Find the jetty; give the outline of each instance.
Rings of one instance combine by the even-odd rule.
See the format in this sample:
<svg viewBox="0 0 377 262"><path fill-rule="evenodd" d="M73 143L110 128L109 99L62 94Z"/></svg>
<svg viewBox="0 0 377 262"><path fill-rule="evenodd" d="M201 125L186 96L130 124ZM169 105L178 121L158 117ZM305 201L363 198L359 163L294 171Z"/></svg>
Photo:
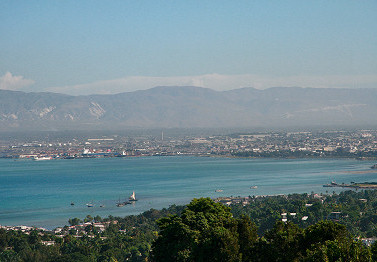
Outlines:
<svg viewBox="0 0 377 262"><path fill-rule="evenodd" d="M326 184L322 186L325 187L338 187L345 188L362 189L377 189L377 182L370 182L358 183L352 182L349 184L344 184L346 183L339 184L333 181L329 184Z"/></svg>

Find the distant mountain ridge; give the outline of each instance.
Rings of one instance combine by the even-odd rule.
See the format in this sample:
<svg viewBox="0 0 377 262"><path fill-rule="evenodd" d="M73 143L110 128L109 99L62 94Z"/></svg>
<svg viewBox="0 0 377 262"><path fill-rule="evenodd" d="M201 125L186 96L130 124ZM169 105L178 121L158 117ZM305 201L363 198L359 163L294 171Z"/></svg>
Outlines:
<svg viewBox="0 0 377 262"><path fill-rule="evenodd" d="M28 93L17 91L0 90L0 131L21 130L69 130L102 129L113 130L125 128L186 128L227 127L278 127L335 126L366 126L377 125L377 89L330 89L287 87L277 87L261 90L250 88L244 88L227 91L216 91L206 88L189 86L179 87L157 87L146 90L109 95L72 96L54 93Z"/></svg>

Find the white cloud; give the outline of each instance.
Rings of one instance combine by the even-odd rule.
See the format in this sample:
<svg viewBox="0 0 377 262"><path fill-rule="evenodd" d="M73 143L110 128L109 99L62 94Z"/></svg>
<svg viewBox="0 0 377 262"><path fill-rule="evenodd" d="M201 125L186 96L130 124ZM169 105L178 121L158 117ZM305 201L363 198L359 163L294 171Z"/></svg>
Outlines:
<svg viewBox="0 0 377 262"><path fill-rule="evenodd" d="M30 79L26 79L22 76L13 76L10 72L6 72L5 75L0 77L0 89L13 90L19 90L23 88L31 85L35 83L35 81Z"/></svg>
<svg viewBox="0 0 377 262"><path fill-rule="evenodd" d="M254 75L249 74L239 75L232 75L206 74L208 75L190 76L158 77L140 76L134 76L117 79L100 81L96 82L77 85L48 88L49 91L74 95L101 94L112 94L139 90L143 90L158 86L196 86L205 87L220 91L235 89L245 87L253 87L259 89L265 89L271 87L289 87L293 86L304 87L329 88L350 88L373 87L377 87L377 75L337 76L299 76L277 77Z"/></svg>

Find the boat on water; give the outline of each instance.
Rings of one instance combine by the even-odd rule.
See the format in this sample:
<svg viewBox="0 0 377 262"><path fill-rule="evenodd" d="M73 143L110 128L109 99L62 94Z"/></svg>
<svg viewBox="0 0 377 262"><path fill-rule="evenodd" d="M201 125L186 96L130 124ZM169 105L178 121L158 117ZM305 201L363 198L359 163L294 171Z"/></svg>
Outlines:
<svg viewBox="0 0 377 262"><path fill-rule="evenodd" d="M116 205L118 207L123 207L125 204L125 202L121 202L120 199L120 197Z"/></svg>
<svg viewBox="0 0 377 262"><path fill-rule="evenodd" d="M371 169L377 169L377 164L373 164L375 165L371 166Z"/></svg>
<svg viewBox="0 0 377 262"><path fill-rule="evenodd" d="M221 189L216 189L215 192L223 192L223 190Z"/></svg>
<svg viewBox="0 0 377 262"><path fill-rule="evenodd" d="M88 206L86 207L94 207L94 204L90 203L85 204Z"/></svg>
<svg viewBox="0 0 377 262"><path fill-rule="evenodd" d="M133 193L129 198L129 201L137 201L134 190Z"/></svg>
<svg viewBox="0 0 377 262"><path fill-rule="evenodd" d="M71 206L75 205L74 202L71 202L70 204Z"/></svg>
<svg viewBox="0 0 377 262"><path fill-rule="evenodd" d="M251 186L250 189L257 189L259 187L255 186Z"/></svg>
<svg viewBox="0 0 377 262"><path fill-rule="evenodd" d="M53 158L50 156L38 156L40 157L37 156L32 159L35 161L39 161L50 160Z"/></svg>
<svg viewBox="0 0 377 262"><path fill-rule="evenodd" d="M335 181L331 181L331 183L329 184L323 185L323 187L338 187L339 186Z"/></svg>

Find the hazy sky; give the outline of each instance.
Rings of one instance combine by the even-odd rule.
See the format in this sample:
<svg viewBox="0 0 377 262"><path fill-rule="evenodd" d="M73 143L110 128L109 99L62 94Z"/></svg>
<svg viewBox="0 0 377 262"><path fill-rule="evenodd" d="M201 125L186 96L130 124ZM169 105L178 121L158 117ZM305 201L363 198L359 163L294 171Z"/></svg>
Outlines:
<svg viewBox="0 0 377 262"><path fill-rule="evenodd" d="M261 88L276 86L349 87L377 87L377 1L318 0L240 1L203 0L197 1L126 1L63 0L47 1L1 0L0 5L0 88L5 89L31 91L50 91L74 94L111 93L150 88L159 85L196 85L221 90L250 86Z"/></svg>

